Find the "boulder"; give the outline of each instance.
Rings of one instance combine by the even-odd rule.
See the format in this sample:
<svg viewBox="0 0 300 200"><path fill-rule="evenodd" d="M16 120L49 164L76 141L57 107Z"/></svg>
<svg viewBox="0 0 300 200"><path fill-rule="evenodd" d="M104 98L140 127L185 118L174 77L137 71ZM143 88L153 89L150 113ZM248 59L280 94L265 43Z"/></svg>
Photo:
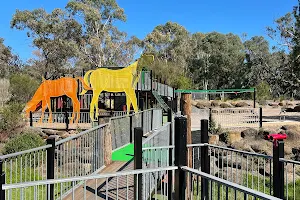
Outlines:
<svg viewBox="0 0 300 200"><path fill-rule="evenodd" d="M293 110L295 111L293 112L300 112L300 105L296 105L298 106L295 106Z"/></svg>
<svg viewBox="0 0 300 200"><path fill-rule="evenodd" d="M253 128L249 128L247 129L242 131L241 133L241 137L245 138L246 137L256 137L258 133L259 132L255 129Z"/></svg>
<svg viewBox="0 0 300 200"><path fill-rule="evenodd" d="M240 141L233 142L230 146L230 147L238 150L251 152L255 152L247 142L248 141L242 140Z"/></svg>
<svg viewBox="0 0 300 200"><path fill-rule="evenodd" d="M211 105L212 104L208 101L197 101L196 107L200 109L207 108L209 108Z"/></svg>
<svg viewBox="0 0 300 200"><path fill-rule="evenodd" d="M211 102L211 106L214 107L218 107L220 105L220 101L216 100L214 100Z"/></svg>
<svg viewBox="0 0 300 200"><path fill-rule="evenodd" d="M267 105L274 107L278 107L278 103L274 102L270 103Z"/></svg>
<svg viewBox="0 0 300 200"><path fill-rule="evenodd" d="M57 134L59 131L48 129L43 129L42 131L48 135L57 135Z"/></svg>
<svg viewBox="0 0 300 200"><path fill-rule="evenodd" d="M235 142L240 141L242 139L241 134L242 133L238 132L231 131L226 133L220 134L220 139L223 143L224 142L228 144L231 144Z"/></svg>
<svg viewBox="0 0 300 200"><path fill-rule="evenodd" d="M272 155L273 150L273 146L272 142L271 142L264 140L251 140L253 141L248 141L248 143L253 150L254 151L257 153L267 155Z"/></svg>
<svg viewBox="0 0 300 200"><path fill-rule="evenodd" d="M192 106L196 106L197 105L197 101L193 100L191 100L191 104Z"/></svg>
<svg viewBox="0 0 300 200"><path fill-rule="evenodd" d="M211 135L210 134L208 143L211 144L217 145L219 142L219 135L217 135L213 134L215 135Z"/></svg>
<svg viewBox="0 0 300 200"><path fill-rule="evenodd" d="M224 102L223 101L220 105L221 108L232 108L233 107L230 103Z"/></svg>
<svg viewBox="0 0 300 200"><path fill-rule="evenodd" d="M241 102L236 103L235 107L248 107L249 105L245 102L241 101Z"/></svg>

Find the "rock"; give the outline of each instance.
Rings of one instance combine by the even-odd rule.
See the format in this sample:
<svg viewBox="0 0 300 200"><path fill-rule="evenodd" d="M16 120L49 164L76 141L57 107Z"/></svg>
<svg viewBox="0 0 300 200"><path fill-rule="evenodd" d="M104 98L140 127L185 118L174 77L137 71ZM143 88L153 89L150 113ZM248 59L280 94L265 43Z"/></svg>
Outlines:
<svg viewBox="0 0 300 200"><path fill-rule="evenodd" d="M299 128L295 125L284 125L280 128L283 130L295 130Z"/></svg>
<svg viewBox="0 0 300 200"><path fill-rule="evenodd" d="M299 161L300 161L300 147L294 147L293 149L292 147L292 152L294 155L294 160Z"/></svg>
<svg viewBox="0 0 300 200"><path fill-rule="evenodd" d="M220 134L220 138L219 136L220 141L224 142L228 144L235 143L233 142L240 141L242 139L241 134L242 133L238 132L231 131L229 132L228 132Z"/></svg>
<svg viewBox="0 0 300 200"><path fill-rule="evenodd" d="M284 102L285 101L281 102L277 105L281 106L285 106L287 104Z"/></svg>
<svg viewBox="0 0 300 200"><path fill-rule="evenodd" d="M48 135L57 135L58 131L49 129L43 129L42 131Z"/></svg>
<svg viewBox="0 0 300 200"><path fill-rule="evenodd" d="M298 106L295 106L293 110L295 111L293 112L300 112L300 105L296 105Z"/></svg>
<svg viewBox="0 0 300 200"><path fill-rule="evenodd" d="M211 135L210 134L208 143L211 144L217 145L219 142L219 135Z"/></svg>
<svg viewBox="0 0 300 200"><path fill-rule="evenodd" d="M242 131L241 133L241 137L245 138L246 137L255 137L258 133L259 132L255 129L253 128L249 128L247 129Z"/></svg>
<svg viewBox="0 0 300 200"><path fill-rule="evenodd" d="M233 148L239 150L251 152L255 152L247 142L248 141L240 140L242 141L237 141L232 143L231 146Z"/></svg>
<svg viewBox="0 0 300 200"><path fill-rule="evenodd" d="M234 107L236 107L237 102L236 101L233 101L229 103Z"/></svg>
<svg viewBox="0 0 300 200"><path fill-rule="evenodd" d="M227 155L219 157L218 162L220 162L216 165L220 168L227 167L237 168L240 169L242 168L245 169L247 165L246 163L246 159L241 155L236 155L236 153L230 153Z"/></svg>
<svg viewBox="0 0 300 200"><path fill-rule="evenodd" d="M196 105L197 108L201 109L205 108L209 108L211 105L212 104L208 101L198 101Z"/></svg>
<svg viewBox="0 0 300 200"><path fill-rule="evenodd" d="M235 107L248 107L249 105L245 102L240 102L236 103Z"/></svg>
<svg viewBox="0 0 300 200"><path fill-rule="evenodd" d="M224 102L223 101L220 105L221 108L232 108L233 107L230 103Z"/></svg>
<svg viewBox="0 0 300 200"><path fill-rule="evenodd" d="M68 133L65 133L59 137L62 137L60 138L64 139L70 136Z"/></svg>
<svg viewBox="0 0 300 200"><path fill-rule="evenodd" d="M56 135L57 135L61 136L67 134L65 133L69 134L67 132L63 131L58 131Z"/></svg>
<svg viewBox="0 0 300 200"><path fill-rule="evenodd" d="M197 101L193 100L191 100L191 104L192 106L196 106L197 105Z"/></svg>
<svg viewBox="0 0 300 200"><path fill-rule="evenodd" d="M274 107L278 107L278 103L274 102L270 103L267 105Z"/></svg>
<svg viewBox="0 0 300 200"><path fill-rule="evenodd" d="M220 101L216 100L214 100L211 102L211 106L214 107L218 107L220 105Z"/></svg>
<svg viewBox="0 0 300 200"><path fill-rule="evenodd" d="M264 140L255 140L251 141L248 141L248 143L253 150L257 153L266 155L270 155L270 157L273 153L273 144L271 142Z"/></svg>

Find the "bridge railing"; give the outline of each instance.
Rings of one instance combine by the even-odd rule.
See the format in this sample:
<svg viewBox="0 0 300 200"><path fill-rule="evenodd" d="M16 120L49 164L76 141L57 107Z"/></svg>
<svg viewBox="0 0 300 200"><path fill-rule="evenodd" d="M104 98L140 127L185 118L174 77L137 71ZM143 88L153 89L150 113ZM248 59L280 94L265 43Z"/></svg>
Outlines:
<svg viewBox="0 0 300 200"><path fill-rule="evenodd" d="M189 182L191 190L188 194L188 199L222 199L252 199L275 200L279 200L279 198L274 197L258 191L240 185L214 176L185 166L181 168L186 172L187 180L191 180ZM208 193L203 194L203 185L200 184L206 181Z"/></svg>
<svg viewBox="0 0 300 200"><path fill-rule="evenodd" d="M171 137L170 136L172 129L171 130L172 123L168 122L160 128L156 130L148 137L142 142L142 168L144 169L164 167L168 166L172 166L173 160L174 146L170 144ZM145 200L150 198L153 192L157 186L155 180L156 179L163 180L168 178L168 174L164 173L158 173L157 175L158 177L144 175L142 176L143 182L142 189Z"/></svg>
<svg viewBox="0 0 300 200"><path fill-rule="evenodd" d="M1 163L2 169L5 174L5 183L10 184L26 182L32 181L45 180L47 179L47 151L52 145L45 145L40 147L27 150L15 153L0 156Z"/></svg>
<svg viewBox="0 0 300 200"><path fill-rule="evenodd" d="M82 132L78 134L59 141L55 143L54 176L55 179L64 178L84 176L93 174L97 173L102 170L105 166L105 157L104 153L105 145L105 132L108 131L109 124L103 124ZM55 197L60 196L60 194L63 194L69 190L71 186L69 185L59 184L61 185L55 185Z"/></svg>
<svg viewBox="0 0 300 200"><path fill-rule="evenodd" d="M63 198L70 199L78 199L82 200L91 199L145 199L142 193L135 192L133 182L134 176L138 177L142 174L145 176L153 176L155 181L159 181L158 173L169 173L178 168L176 167L160 167L162 168L150 169L146 169L127 171L112 173L106 173L88 176L67 178L63 178L52 180L48 180L28 182L20 184L6 184L2 186L2 189L5 193L5 199L36 199L43 200L54 199L51 193L46 192L52 185L70 185L69 193L57 197L58 200ZM152 196L159 198L168 199L167 183L162 183L153 190ZM97 190L90 191L88 188L97 188ZM138 179L136 180L141 184L144 180ZM82 187L77 187L78 183L84 186Z"/></svg>
<svg viewBox="0 0 300 200"><path fill-rule="evenodd" d="M150 109L136 113L128 115L121 116L115 117L110 118L111 130L110 130L112 137L112 150L114 151L123 147L133 142L133 132L134 128L139 127L143 127L143 133L145 134L149 133L152 129L158 128L162 126L162 110L160 109L152 108L154 109Z"/></svg>

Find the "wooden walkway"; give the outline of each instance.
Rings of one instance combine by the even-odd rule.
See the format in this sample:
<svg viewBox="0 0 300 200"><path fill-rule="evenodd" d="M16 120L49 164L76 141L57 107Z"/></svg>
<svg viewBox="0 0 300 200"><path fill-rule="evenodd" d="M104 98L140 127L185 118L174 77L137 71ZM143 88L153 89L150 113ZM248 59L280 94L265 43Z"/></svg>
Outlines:
<svg viewBox="0 0 300 200"><path fill-rule="evenodd" d="M112 200L116 199L125 200L130 199L134 199L134 175L130 175L126 176L115 177L104 179L90 180L86 182L86 186L82 185L78 187L72 192L62 199L66 200L90 200L99 199L97 200L106 199ZM102 170L99 174L106 173L111 173L119 171L133 170L133 161L126 162L116 161L110 165Z"/></svg>

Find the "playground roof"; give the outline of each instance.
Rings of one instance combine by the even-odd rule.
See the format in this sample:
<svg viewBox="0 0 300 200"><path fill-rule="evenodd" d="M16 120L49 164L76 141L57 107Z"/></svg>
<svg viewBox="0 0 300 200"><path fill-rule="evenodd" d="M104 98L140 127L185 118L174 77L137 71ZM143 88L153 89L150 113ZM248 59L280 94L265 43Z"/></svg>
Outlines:
<svg viewBox="0 0 300 200"><path fill-rule="evenodd" d="M184 90L178 89L180 90L175 90L176 93L204 93L215 94L232 93L242 93L251 92L255 92L255 88L251 88L249 89L225 89L209 90Z"/></svg>

